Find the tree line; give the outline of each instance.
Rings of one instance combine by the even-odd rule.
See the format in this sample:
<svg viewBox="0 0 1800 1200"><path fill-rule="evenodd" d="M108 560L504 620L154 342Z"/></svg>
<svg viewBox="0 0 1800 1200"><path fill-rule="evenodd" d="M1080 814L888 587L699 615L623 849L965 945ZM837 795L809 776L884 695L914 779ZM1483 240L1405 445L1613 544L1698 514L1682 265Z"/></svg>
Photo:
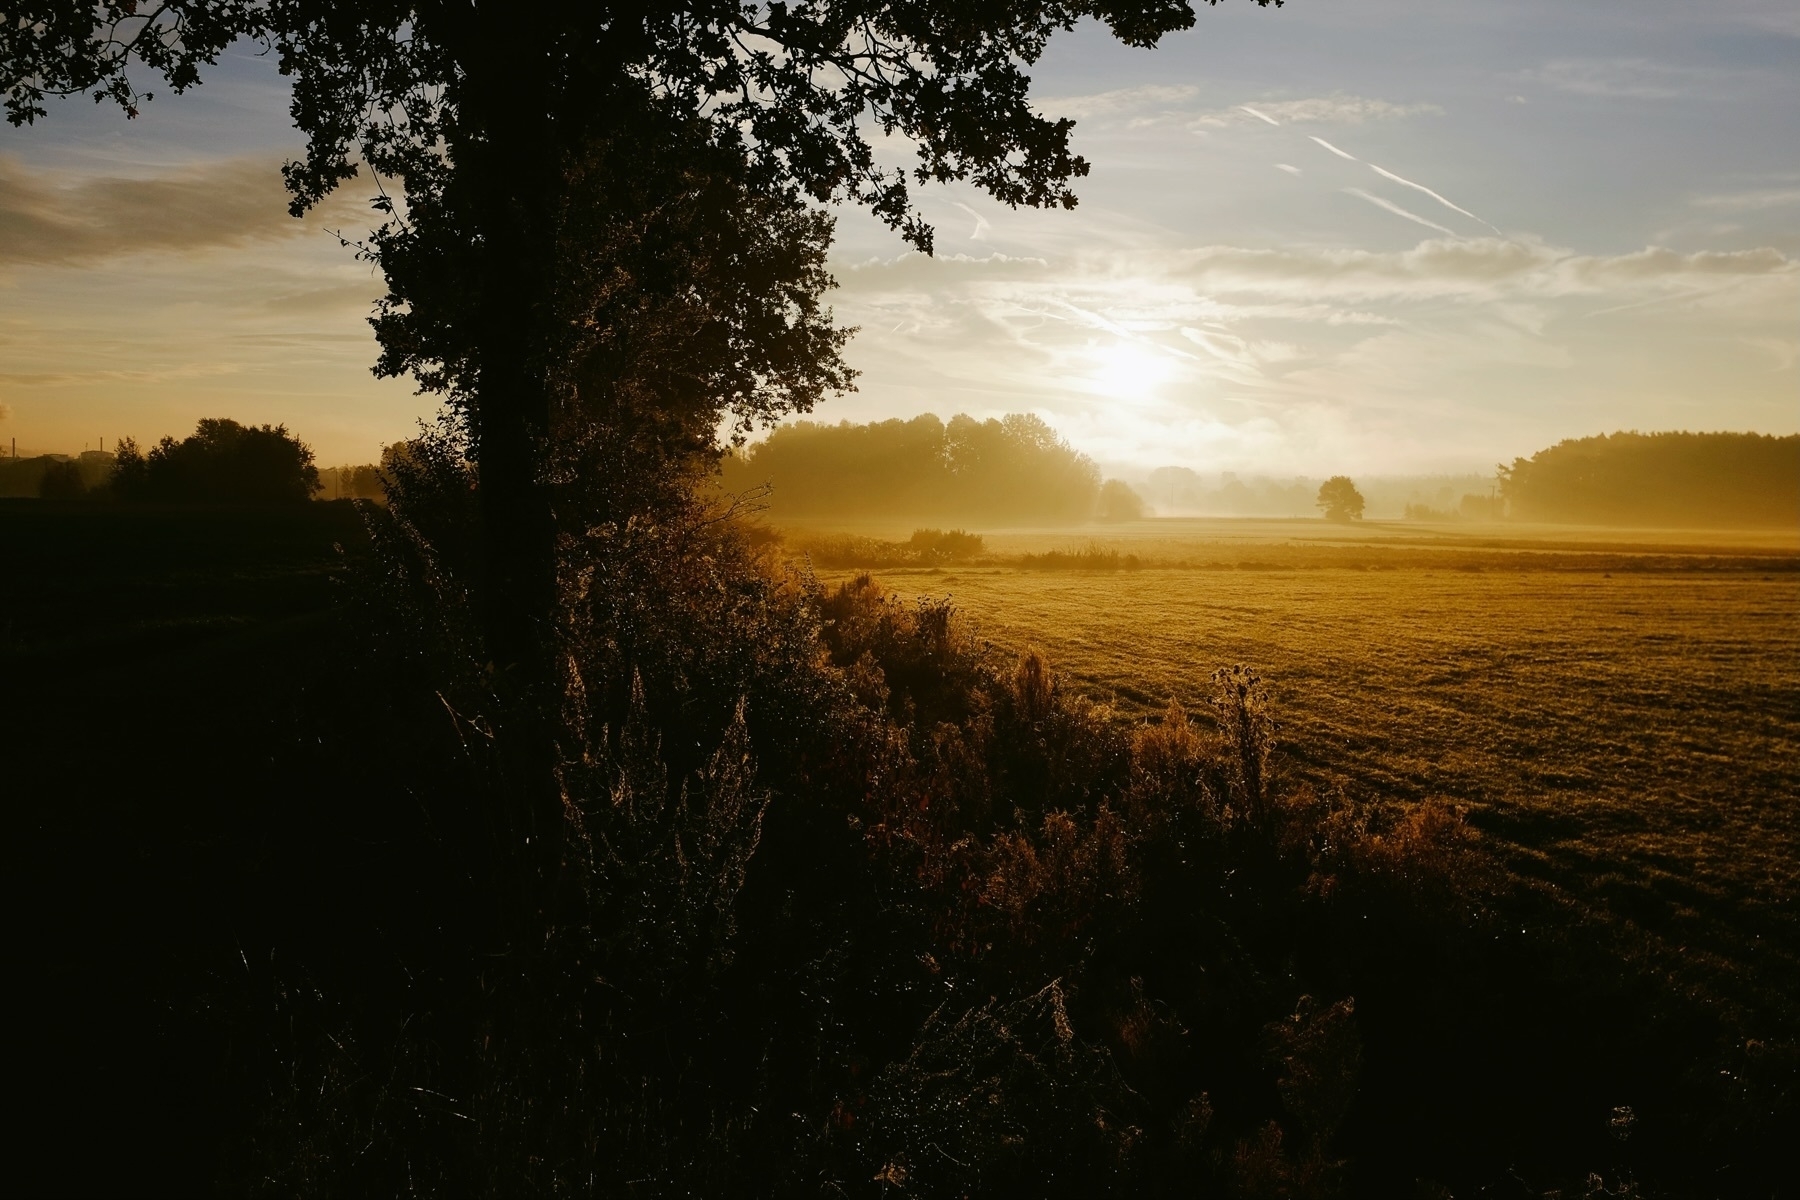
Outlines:
<svg viewBox="0 0 1800 1200"><path fill-rule="evenodd" d="M864 424L799 421L777 427L763 440L722 460L721 485L730 493L748 494L767 486L766 502L773 517L909 518L992 524L1069 524L1093 518L1103 493L1100 469L1037 416L1022 413L983 421L960 413L946 422L930 413L907 420L895 419ZM1106 511L1128 515L1129 502L1113 494Z"/></svg>
<svg viewBox="0 0 1800 1200"><path fill-rule="evenodd" d="M73 460L47 455L0 464L0 495L36 495L48 500L85 500L130 503L228 505L276 505L306 502L320 491L320 478L312 449L281 425L245 425L227 418L203 418L187 438L164 437L145 452L132 437L120 438L113 451L87 451Z"/></svg>
<svg viewBox="0 0 1800 1200"><path fill-rule="evenodd" d="M1518 520L1609 525L1694 527L1793 526L1800 522L1800 435L1775 436L1750 433L1620 432L1564 441L1498 469L1500 492L1510 517Z"/></svg>

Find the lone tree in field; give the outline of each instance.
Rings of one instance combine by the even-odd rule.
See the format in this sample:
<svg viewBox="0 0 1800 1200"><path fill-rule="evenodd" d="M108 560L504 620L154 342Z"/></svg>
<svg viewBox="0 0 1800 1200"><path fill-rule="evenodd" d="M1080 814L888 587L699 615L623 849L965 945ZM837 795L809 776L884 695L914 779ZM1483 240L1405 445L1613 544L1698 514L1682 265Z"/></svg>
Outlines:
<svg viewBox="0 0 1800 1200"><path fill-rule="evenodd" d="M1362 517L1366 501L1348 476L1333 476L1321 485L1316 502L1326 519L1336 522L1347 523Z"/></svg>
<svg viewBox="0 0 1800 1200"><path fill-rule="evenodd" d="M14 125L47 116L45 97L90 94L136 114L152 75L181 93L238 38L268 46L293 84L291 115L309 145L284 171L297 216L365 168L380 182L379 225L359 246L384 272L389 290L375 317L382 375L408 374L444 397L464 428L480 487L482 628L493 677L502 691L525 699L555 695L559 532L625 520L708 453L721 420L743 427L802 410L853 380L838 354L846 335L820 306L831 223L818 206L848 200L867 206L914 247L929 253L933 234L912 202L910 186L969 180L1008 206L1073 207L1070 183L1089 169L1069 148L1072 120L1043 118L1029 104L1027 72L1054 33L1095 17L1128 45L1146 47L1195 21L1188 0L697 0L657 5L574 0L468 0L453 4L376 0L27 0L0 19L0 96ZM545 735L525 735L513 777L539 781L521 837L560 821ZM911 170L881 164L870 139L874 131L901 139L917 156ZM596 512L579 487L598 473L616 481Z"/></svg>

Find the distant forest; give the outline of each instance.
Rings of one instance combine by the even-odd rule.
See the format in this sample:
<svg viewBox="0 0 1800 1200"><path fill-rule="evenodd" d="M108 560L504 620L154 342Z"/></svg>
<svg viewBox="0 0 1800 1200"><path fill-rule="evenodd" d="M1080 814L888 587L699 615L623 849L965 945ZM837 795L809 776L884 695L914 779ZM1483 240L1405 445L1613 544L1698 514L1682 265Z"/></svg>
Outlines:
<svg viewBox="0 0 1800 1200"><path fill-rule="evenodd" d="M1800 434L1781 437L1748 433L1622 432L1566 441L1500 468L1500 489L1511 519L1532 521L1637 526L1716 527L1794 525L1800 522Z"/></svg>
<svg viewBox="0 0 1800 1200"><path fill-rule="evenodd" d="M1151 471L1138 488L1160 516L1315 518L1318 514L1316 499L1323 478L1312 476L1241 475L1232 471L1202 473L1184 466L1164 466ZM1381 476L1356 475L1354 484L1367 501L1366 518L1391 519L1426 513L1446 519L1461 517L1489 518L1488 495L1494 488L1493 477L1469 473Z"/></svg>
<svg viewBox="0 0 1800 1200"><path fill-rule="evenodd" d="M1079 522L1094 516L1101 489L1101 472L1092 460L1070 447L1051 427L1035 416L1018 413L984 421L958 414L947 423L928 413L910 420L895 419L867 424L798 422L776 428L765 440L725 459L721 483L728 492L745 493L766 484L773 486L767 502L775 518L814 517L846 518L883 517L1025 525Z"/></svg>
<svg viewBox="0 0 1800 1200"><path fill-rule="evenodd" d="M114 468L115 454L105 451L87 450L78 455L48 454L0 459L0 497L11 498L36 497L44 494L46 476L51 480L49 490L53 497L72 488L83 493L102 487L109 479Z"/></svg>
<svg viewBox="0 0 1800 1200"><path fill-rule="evenodd" d="M131 437L118 439L115 451L86 450L78 458L55 454L0 460L0 497L38 497L46 500L201 505L258 505L304 503L321 490L312 450L280 425L245 425L227 418L201 418L193 434L181 440L166 435L145 454Z"/></svg>

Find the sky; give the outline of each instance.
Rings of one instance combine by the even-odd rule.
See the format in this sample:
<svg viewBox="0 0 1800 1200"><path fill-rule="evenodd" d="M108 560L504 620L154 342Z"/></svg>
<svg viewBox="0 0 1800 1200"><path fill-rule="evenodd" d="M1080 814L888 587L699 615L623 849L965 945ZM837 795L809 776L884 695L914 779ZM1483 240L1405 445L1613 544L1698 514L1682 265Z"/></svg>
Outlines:
<svg viewBox="0 0 1800 1200"><path fill-rule="evenodd" d="M1800 10L1789 0L1585 0L1294 0L1279 10L1228 0L1152 51L1122 48L1095 24L1058 37L1032 73L1041 111L1077 118L1076 147L1093 165L1074 211L1010 210L969 187L932 188L919 201L938 229L936 258L915 254L864 212L841 211L834 259L837 317L861 329L849 348L860 390L821 405L815 420L1034 411L1111 470L1132 475L1161 465L1282 475L1485 470L1563 439L1618 429L1800 430ZM300 148L272 62L233 52L195 92L156 98L135 122L86 100L59 105L35 127L0 130L0 436L28 454L185 433L202 415L285 423L330 463L368 461L435 408L405 381L374 380L368 313L381 281L336 238L367 229L365 183L299 221L287 217L278 166Z"/></svg>

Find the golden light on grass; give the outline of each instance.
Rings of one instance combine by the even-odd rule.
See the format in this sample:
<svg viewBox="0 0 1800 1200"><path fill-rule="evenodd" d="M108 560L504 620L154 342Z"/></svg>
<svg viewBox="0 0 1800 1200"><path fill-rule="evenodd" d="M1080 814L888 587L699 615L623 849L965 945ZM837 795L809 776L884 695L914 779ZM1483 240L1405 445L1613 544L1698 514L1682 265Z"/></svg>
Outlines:
<svg viewBox="0 0 1800 1200"><path fill-rule="evenodd" d="M1257 664L1279 714L1287 766L1323 789L1407 803L1440 798L1468 807L1497 855L1515 870L1626 915L1651 937L1732 957L1749 953L1761 919L1741 908L1793 904L1791 865L1800 854L1783 798L1800 791L1792 749L1800 734L1790 700L1800 648L1800 551L1791 535L1678 545L1623 541L1615 531L1536 542L1499 536L1442 541L1380 532L1304 539L1276 522L1178 521L1164 534L1094 539L1092 531L989 536L987 565L876 572L880 581L900 594L946 597L1001 659L1034 647L1123 722L1157 721L1168 702L1202 706L1213 669L1232 662ZM1086 560L1114 570L1021 568L1083 546Z"/></svg>

